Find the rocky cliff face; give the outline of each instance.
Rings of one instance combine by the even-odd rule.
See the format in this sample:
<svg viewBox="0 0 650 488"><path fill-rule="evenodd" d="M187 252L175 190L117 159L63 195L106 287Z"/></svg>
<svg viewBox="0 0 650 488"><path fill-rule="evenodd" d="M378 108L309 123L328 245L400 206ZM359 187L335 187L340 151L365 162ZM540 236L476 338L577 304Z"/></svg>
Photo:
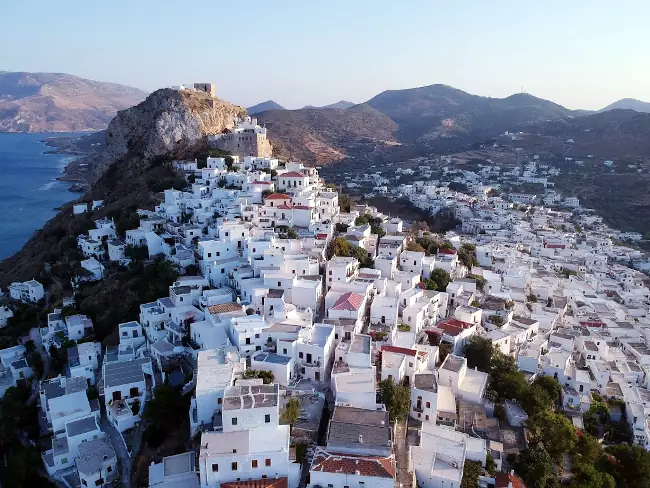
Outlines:
<svg viewBox="0 0 650 488"><path fill-rule="evenodd" d="M46 262L59 269L66 253L77 244L65 237L78 236L94 226L94 220L106 217L128 222L127 229L138 224L131 221L135 211L140 208L152 209L160 201L161 191L167 188L181 189L186 186L185 178L175 173L166 161L176 158L206 157L207 135L233 127L235 119L246 115L245 109L200 92L163 89L153 93L142 103L120 112L109 124L103 151L99 154L80 159L75 164L93 169L93 182L87 194L80 201L105 200L102 209L76 216L72 215L72 202L63 206L60 213L39 230L17 254L0 262L0 287L14 281L23 281L32 277L50 279L43 271Z"/></svg>
<svg viewBox="0 0 650 488"><path fill-rule="evenodd" d="M225 101L213 98L203 92L193 91L180 91L169 89L162 89L153 93L143 102L133 107L119 112L109 125L106 132L106 147L94 167L94 175L97 180L112 163L132 154L147 161L158 156L182 157L188 150L193 150L206 145L207 135L221 132L224 128L233 128L235 120L247 114L245 109Z"/></svg>

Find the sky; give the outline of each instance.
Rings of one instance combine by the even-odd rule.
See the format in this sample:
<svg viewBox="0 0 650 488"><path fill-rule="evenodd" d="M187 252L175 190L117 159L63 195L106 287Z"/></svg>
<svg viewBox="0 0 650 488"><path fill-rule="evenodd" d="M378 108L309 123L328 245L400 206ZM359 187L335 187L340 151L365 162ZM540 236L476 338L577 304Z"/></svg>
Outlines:
<svg viewBox="0 0 650 488"><path fill-rule="evenodd" d="M0 71L62 72L98 80L115 82L152 91L158 88L192 82L215 82L218 97L246 106L271 99L288 108L328 104L342 99L360 103L387 89L402 89L441 83L482 96L502 97L523 91L574 109L597 109L624 97L650 101L650 27L650 0L546 0L542 1L478 0L450 1L428 0L327 0L223 1L112 0L107 2L80 0L38 0L4 1L0 9Z"/></svg>

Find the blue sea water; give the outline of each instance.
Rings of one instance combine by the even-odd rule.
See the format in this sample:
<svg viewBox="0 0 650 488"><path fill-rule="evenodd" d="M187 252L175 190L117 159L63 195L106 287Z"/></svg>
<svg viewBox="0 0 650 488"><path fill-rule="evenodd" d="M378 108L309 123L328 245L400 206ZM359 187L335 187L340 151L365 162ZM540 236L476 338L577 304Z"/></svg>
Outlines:
<svg viewBox="0 0 650 488"><path fill-rule="evenodd" d="M78 197L68 190L70 184L56 180L73 156L43 153L49 149L42 141L49 137L76 134L42 134L0 133L0 261L21 249L35 231L40 228L55 215L57 207Z"/></svg>

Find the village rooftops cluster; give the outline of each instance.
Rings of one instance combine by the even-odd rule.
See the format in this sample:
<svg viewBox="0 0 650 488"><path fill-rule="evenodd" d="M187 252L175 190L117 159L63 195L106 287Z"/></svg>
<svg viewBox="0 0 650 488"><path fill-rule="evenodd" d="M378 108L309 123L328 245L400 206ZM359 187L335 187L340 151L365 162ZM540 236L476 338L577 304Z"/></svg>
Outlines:
<svg viewBox="0 0 650 488"><path fill-rule="evenodd" d="M101 219L77 241L86 263L73 286L104 279L103 262L112 261L121 267L133 260L161 256L182 271L165 296L139 306L139 316L117 326L118 345L106 349L85 339L93 332L90 317L53 310L40 334L44 344L57 347L77 341L69 351L66 375L40 383L39 400L44 431L52 434L52 448L43 455L48 473L58 477L75 467L82 484L105 485L117 466L110 442L100 428L100 403L87 400L87 385L96 385L109 422L121 433L138 425L163 371L181 371L165 376L191 398L188 414L191 438L198 438L197 451L167 457L149 467L150 487L199 486L203 488L257 486L298 487L301 467L295 456L295 443L316 443L325 402L332 413L323 433L326 443L308 451L309 488L357 486L390 487L412 474L421 488L460 487L466 459L486 465L487 453L502 459L500 424L493 416L487 373L468 366L464 347L477 336L490 341L495 349L513 358L520 370L531 376L556 377L562 389L561 406L578 425L592 403L592 392L620 400L636 443L650 450L649 364L650 294L642 274L627 265L639 252L615 243L602 221L569 196L559 200L565 211L548 199L519 193L497 198L481 181L495 172L484 168L476 178L464 172L467 193L423 182L396 186L396 190L430 213L448 209L462 222L458 230L434 237L362 203L342 212L338 193L325 185L317 170L296 162L281 162L266 153L266 130L248 118L210 139L220 149L247 142L247 153L172 163L190 182L186 190L167 189L155 210L139 210L140 224L119 236L112 220ZM399 452L387 407L378 396L381 380L408 388L408 414L419 427L419 442ZM4 390L30 373L23 349L0 351ZM44 297L43 287L33 281L11 285L14 300L39 301ZM551 170L535 160L513 177L546 184ZM510 398L504 404L506 421L514 429L522 429L527 413ZM501 473L481 480L495 486L522 486L516 475ZM413 245L426 237L444 245L433 251ZM292 430L281 413L299 403ZM449 283L430 285L434 274L449 277ZM331 255L334 247L348 251ZM197 88L212 93L210 85Z"/></svg>

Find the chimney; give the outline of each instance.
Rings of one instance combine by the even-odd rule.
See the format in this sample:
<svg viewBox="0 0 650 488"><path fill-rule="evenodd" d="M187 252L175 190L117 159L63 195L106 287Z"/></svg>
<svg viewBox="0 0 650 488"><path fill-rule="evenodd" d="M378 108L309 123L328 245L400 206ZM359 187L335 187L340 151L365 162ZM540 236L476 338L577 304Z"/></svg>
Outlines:
<svg viewBox="0 0 650 488"><path fill-rule="evenodd" d="M363 436L360 434L359 433L358 440L360 444L363 444Z"/></svg>

